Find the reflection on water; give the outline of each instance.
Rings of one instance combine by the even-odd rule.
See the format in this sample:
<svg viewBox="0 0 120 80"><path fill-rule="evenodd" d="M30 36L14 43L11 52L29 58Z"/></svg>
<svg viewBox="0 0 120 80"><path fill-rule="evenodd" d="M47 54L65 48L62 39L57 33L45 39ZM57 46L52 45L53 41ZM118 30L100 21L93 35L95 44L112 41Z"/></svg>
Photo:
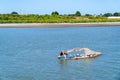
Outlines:
<svg viewBox="0 0 120 80"><path fill-rule="evenodd" d="M72 80L73 78L71 77L77 78L75 79L79 78L78 74L81 75L80 78L83 79L85 78L85 80L89 79L87 80L91 79L90 80L94 79L94 78L93 74L90 73L93 73L93 69L91 68L93 68L92 64L93 64L95 59L86 59L72 60L62 60L58 59L58 62L60 66L60 70L61 74L62 74L60 78L63 79L68 79ZM69 78L67 78L63 75L65 75ZM76 77L72 76L74 75L76 75ZM69 76L70 74L71 76Z"/></svg>
<svg viewBox="0 0 120 80"><path fill-rule="evenodd" d="M65 59L61 60L63 59L58 59L58 62L59 64L64 66L68 64L67 63L71 62L69 61L73 62L77 62L81 63L85 65L88 65L92 63L92 61L96 58L92 58L90 59L85 59L73 60L63 60Z"/></svg>
<svg viewBox="0 0 120 80"><path fill-rule="evenodd" d="M58 59L58 63L63 66L66 65L67 65L67 60L64 60Z"/></svg>

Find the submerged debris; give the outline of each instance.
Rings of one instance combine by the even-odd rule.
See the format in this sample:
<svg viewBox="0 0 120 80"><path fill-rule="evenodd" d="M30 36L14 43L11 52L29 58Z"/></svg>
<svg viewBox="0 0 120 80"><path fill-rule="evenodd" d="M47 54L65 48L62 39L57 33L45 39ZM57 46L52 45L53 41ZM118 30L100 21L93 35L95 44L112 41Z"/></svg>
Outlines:
<svg viewBox="0 0 120 80"><path fill-rule="evenodd" d="M101 53L99 52L94 51L89 49L90 48L75 48L68 50L64 50L59 53L58 55L58 59L73 59L74 60L88 58L94 58L101 55ZM82 51L82 53L78 53L81 52ZM77 52L77 54L74 53ZM72 54L73 53L75 54Z"/></svg>

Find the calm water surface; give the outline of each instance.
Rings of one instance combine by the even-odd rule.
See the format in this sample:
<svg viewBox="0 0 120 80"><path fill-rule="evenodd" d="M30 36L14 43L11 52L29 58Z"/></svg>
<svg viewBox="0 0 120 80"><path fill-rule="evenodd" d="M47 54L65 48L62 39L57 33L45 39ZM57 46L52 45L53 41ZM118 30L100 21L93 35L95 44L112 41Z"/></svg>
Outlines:
<svg viewBox="0 0 120 80"><path fill-rule="evenodd" d="M120 80L120 27L110 26L112 27L84 27L86 28L81 27L77 28L78 27L71 28L73 27L65 28L1 28L0 31L0 80ZM86 47L96 51L100 51L103 55L94 59L90 59L72 60L58 60L57 58L57 54L62 50L74 48L76 48L77 47Z"/></svg>

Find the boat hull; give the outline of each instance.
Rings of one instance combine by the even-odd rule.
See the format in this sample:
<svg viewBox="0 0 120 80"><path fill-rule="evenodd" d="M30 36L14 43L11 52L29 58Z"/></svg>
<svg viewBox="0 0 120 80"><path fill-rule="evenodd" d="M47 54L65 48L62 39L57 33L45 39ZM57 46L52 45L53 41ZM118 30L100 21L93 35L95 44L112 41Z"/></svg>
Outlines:
<svg viewBox="0 0 120 80"><path fill-rule="evenodd" d="M94 58L95 58L101 55L102 54L98 54L94 56L90 56L80 57L74 57L70 59L74 60L83 59Z"/></svg>

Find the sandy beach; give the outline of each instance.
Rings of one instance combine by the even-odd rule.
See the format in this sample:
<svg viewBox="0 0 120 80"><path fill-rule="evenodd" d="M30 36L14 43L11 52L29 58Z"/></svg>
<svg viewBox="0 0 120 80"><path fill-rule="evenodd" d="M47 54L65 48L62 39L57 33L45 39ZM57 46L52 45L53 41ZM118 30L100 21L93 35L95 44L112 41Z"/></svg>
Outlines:
<svg viewBox="0 0 120 80"><path fill-rule="evenodd" d="M0 28L51 28L54 27L52 28L63 27L94 27L98 26L96 27L101 26L120 26L120 22L102 22L98 23L10 23L0 24Z"/></svg>

